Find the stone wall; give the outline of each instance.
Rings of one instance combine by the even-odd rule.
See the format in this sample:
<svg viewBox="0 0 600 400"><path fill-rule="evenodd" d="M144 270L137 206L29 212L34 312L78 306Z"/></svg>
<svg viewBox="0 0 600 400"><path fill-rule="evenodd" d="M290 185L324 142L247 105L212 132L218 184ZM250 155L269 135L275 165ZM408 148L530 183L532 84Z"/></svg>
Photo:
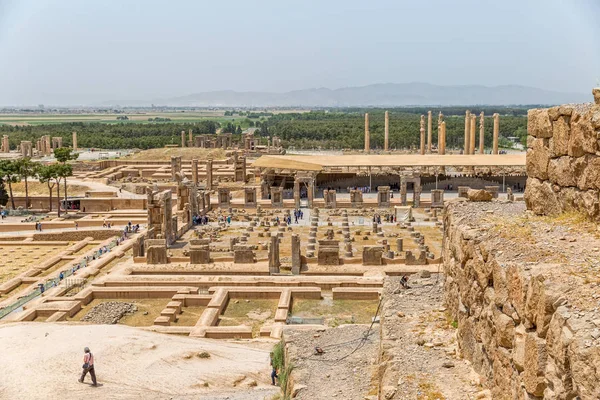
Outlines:
<svg viewBox="0 0 600 400"><path fill-rule="evenodd" d="M566 249L556 245L562 239L532 246L527 237L519 237L516 228L504 233L502 224L516 217L515 227L528 224L522 222L525 214L522 204L477 203L450 203L447 208L443 252L446 281L444 287L446 304L451 317L457 325L457 340L461 356L469 360L491 390L494 399L600 399L600 332L595 297L585 290L596 290L587 277L566 273L567 264L551 261L552 251L559 255ZM532 232L532 238L544 235L548 227L541 227L539 232ZM574 263L576 256L567 254L569 264ZM546 236L541 242L552 241ZM580 234L578 241L584 240Z"/></svg>
<svg viewBox="0 0 600 400"><path fill-rule="evenodd" d="M68 231L53 233L36 233L32 236L34 241L80 241L86 238L90 237L97 241L103 241L115 237L121 237L121 230L103 229L101 230L84 230Z"/></svg>
<svg viewBox="0 0 600 400"><path fill-rule="evenodd" d="M596 220L600 220L600 147L598 139L600 138L600 89L594 89L595 104L565 105L544 109L533 109L528 112L527 170L528 177L525 198L528 208L537 214L555 214L570 210L581 210Z"/></svg>

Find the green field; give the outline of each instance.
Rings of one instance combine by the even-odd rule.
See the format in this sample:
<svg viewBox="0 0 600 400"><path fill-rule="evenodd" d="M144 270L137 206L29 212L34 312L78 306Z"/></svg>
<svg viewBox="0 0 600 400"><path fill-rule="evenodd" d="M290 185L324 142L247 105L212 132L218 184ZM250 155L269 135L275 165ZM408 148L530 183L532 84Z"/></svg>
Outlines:
<svg viewBox="0 0 600 400"><path fill-rule="evenodd" d="M224 116L224 111L194 111L192 112L148 113L100 114L11 114L0 114L0 124L25 126L30 125L41 125L67 123L73 122L94 123L105 123L109 124L124 123L138 124L143 123L149 123L148 118L169 118L172 122L191 123L209 120L224 123L230 122L244 126L244 122L248 119L246 116ZM127 116L129 120L117 120L118 116ZM159 124L168 122L152 122ZM254 121L260 120L258 119L251 119Z"/></svg>

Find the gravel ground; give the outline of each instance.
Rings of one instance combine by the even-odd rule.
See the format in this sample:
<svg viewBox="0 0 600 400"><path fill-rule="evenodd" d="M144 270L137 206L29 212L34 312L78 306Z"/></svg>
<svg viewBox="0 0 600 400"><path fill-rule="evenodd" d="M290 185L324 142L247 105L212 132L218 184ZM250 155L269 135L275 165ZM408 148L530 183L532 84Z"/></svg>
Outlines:
<svg viewBox="0 0 600 400"><path fill-rule="evenodd" d="M133 313L138 310L136 304L121 302L104 302L93 307L80 321L98 324L117 324L122 317L127 314Z"/></svg>
<svg viewBox="0 0 600 400"><path fill-rule="evenodd" d="M455 331L443 305L443 274L433 274L427 278L421 278L414 274L409 281L409 289L401 288L399 276L385 279L382 326L381 385L381 399L462 399L485 398L486 393L480 385L479 377L472 369L469 362L456 357Z"/></svg>
<svg viewBox="0 0 600 400"><path fill-rule="evenodd" d="M302 388L295 398L301 400L312 400L337 398L347 400L364 399L372 389L372 378L375 371L376 358L379 347L379 327L376 323L365 340L361 340L369 329L369 325L347 325L325 330L314 330L299 332L294 332L286 336L289 360L294 364L293 377L296 388ZM324 349L324 354L320 355L315 354L316 345Z"/></svg>

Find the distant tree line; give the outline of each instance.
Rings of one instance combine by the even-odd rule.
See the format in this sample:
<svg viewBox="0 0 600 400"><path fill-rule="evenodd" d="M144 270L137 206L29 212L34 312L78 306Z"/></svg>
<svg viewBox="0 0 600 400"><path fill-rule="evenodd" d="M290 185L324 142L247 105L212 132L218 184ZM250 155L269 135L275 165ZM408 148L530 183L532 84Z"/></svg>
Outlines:
<svg viewBox="0 0 600 400"><path fill-rule="evenodd" d="M180 144L180 133L191 129L194 135L203 134L214 134L219 130L237 135L241 134L243 125L258 128L257 134L263 136L279 136L283 141L284 146L294 146L298 148L355 149L364 148L364 113L369 111L370 119L371 149L384 148L384 109L367 109L349 108L314 111L301 113L285 113L275 114L256 112L261 119L255 122L247 118L241 121L220 122L208 120L190 123L183 123L168 121L164 123L143 123L139 124L123 123L110 124L80 122L27 126L0 125L0 135L7 134L13 149L23 140L35 141L44 135L63 136L63 145L71 146L72 132L77 130L79 147L112 149L133 148L147 149L163 147L168 144ZM419 146L420 115L431 109L433 113L433 142L437 144L437 120L440 109L415 107L390 109L390 148L413 148ZM492 113L500 113L500 145L509 145L508 137L517 137L524 144L527 136L527 108L507 107L470 107L479 122L479 112L485 111L485 139L487 146L491 147L493 126ZM463 148L465 107L441 107L447 127L447 148ZM477 139L480 134L477 127Z"/></svg>
<svg viewBox="0 0 600 400"><path fill-rule="evenodd" d="M369 112L370 126L370 143L372 149L382 149L384 144L384 110L376 109L343 112L339 111L316 111L305 113L295 113L277 114L265 121L256 124L263 136L280 136L286 146L293 146L297 148L364 149L364 112ZM389 144L390 148L414 148L420 145L420 113L407 113L404 109L390 110ZM526 139L526 131L527 123L526 112L511 109L509 115L500 113L500 144L508 145L508 137L514 136ZM453 116L452 110L442 109L446 123L448 148L462 148L464 141L464 118L465 108ZM486 108L485 113L485 141L487 146L491 148L493 129L492 113L503 110L499 108ZM433 120L432 129L433 143L437 143L437 128L438 110L433 110ZM470 110L475 113L479 125L479 108ZM479 138L479 127L477 126L476 138ZM427 109L418 109L426 115ZM513 115L518 111L519 115Z"/></svg>
<svg viewBox="0 0 600 400"><path fill-rule="evenodd" d="M72 146L72 132L77 131L78 147L83 148L93 148L112 149L135 148L146 149L163 147L168 144L180 144L180 135L182 130L188 132L191 128L194 135L203 134L215 134L220 125L214 121L204 120L199 122L189 123L140 124L122 123L111 124L101 123L88 123L80 122L25 126L18 126L0 125L0 135L8 135L11 148L15 148L23 140L28 140L34 142L44 135L49 135L55 137L63 137L63 146Z"/></svg>

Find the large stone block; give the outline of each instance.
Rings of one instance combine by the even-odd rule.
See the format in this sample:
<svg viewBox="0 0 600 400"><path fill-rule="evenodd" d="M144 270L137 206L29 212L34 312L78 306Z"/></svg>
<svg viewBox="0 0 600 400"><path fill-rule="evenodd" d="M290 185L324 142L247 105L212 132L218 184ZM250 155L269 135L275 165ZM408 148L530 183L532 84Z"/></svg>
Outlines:
<svg viewBox="0 0 600 400"><path fill-rule="evenodd" d="M598 146L596 134L591 122L591 114L587 112L584 116L575 113L571 120L571 133L569 143L569 152L568 154L574 157L580 157L586 153L591 154L595 154L598 149Z"/></svg>
<svg viewBox="0 0 600 400"><path fill-rule="evenodd" d="M331 248L318 248L318 265L340 265L339 254L339 249Z"/></svg>
<svg viewBox="0 0 600 400"><path fill-rule="evenodd" d="M574 172L574 164L571 157L567 156L564 156L556 158L550 160L548 166L548 177L549 181L560 186L576 186L577 182L577 177Z"/></svg>
<svg viewBox="0 0 600 400"><path fill-rule="evenodd" d="M235 245L234 248L234 263L255 263L254 253L251 246L241 245Z"/></svg>
<svg viewBox="0 0 600 400"><path fill-rule="evenodd" d="M538 138L533 140L531 148L528 148L526 156L526 168L528 177L538 178L539 179L544 180L548 179L548 166L550 159L550 151L545 142L550 142L546 139L542 139Z"/></svg>
<svg viewBox="0 0 600 400"><path fill-rule="evenodd" d="M576 184L569 186L576 186L581 190L595 189L596 190L600 189L600 157L593 155L588 155L575 159L573 171L574 179L576 179Z"/></svg>
<svg viewBox="0 0 600 400"><path fill-rule="evenodd" d="M363 265L382 265L383 263L382 259L383 255L383 246L364 246L362 256Z"/></svg>
<svg viewBox="0 0 600 400"><path fill-rule="evenodd" d="M469 189L467 193L467 198L468 196L469 201L478 202L488 202L492 200L494 195L490 192L486 190L480 189Z"/></svg>
<svg viewBox="0 0 600 400"><path fill-rule="evenodd" d="M524 363L524 370L522 374L523 381L526 391L530 394L534 396L542 397L547 384L544 375L548 356L545 341L537 336L535 333L527 333L524 350L525 354Z"/></svg>
<svg viewBox="0 0 600 400"><path fill-rule="evenodd" d="M562 116L552 123L553 132L553 136L550 140L550 148L551 156L554 157L564 156L568 154L569 146L569 140L571 132L570 123L570 118L568 117Z"/></svg>
<svg viewBox="0 0 600 400"><path fill-rule="evenodd" d="M528 125L527 129L529 134L537 138L548 138L552 137L552 133L550 117L547 109L532 109L528 111Z"/></svg>
<svg viewBox="0 0 600 400"><path fill-rule="evenodd" d="M529 177L527 180L527 184L525 192L525 201L528 209L539 215L551 215L560 213L562 210L557 193L553 192L552 185L547 181L542 181L536 178Z"/></svg>
<svg viewBox="0 0 600 400"><path fill-rule="evenodd" d="M146 248L147 264L167 264L168 262L166 243L166 239L150 239L146 241Z"/></svg>

